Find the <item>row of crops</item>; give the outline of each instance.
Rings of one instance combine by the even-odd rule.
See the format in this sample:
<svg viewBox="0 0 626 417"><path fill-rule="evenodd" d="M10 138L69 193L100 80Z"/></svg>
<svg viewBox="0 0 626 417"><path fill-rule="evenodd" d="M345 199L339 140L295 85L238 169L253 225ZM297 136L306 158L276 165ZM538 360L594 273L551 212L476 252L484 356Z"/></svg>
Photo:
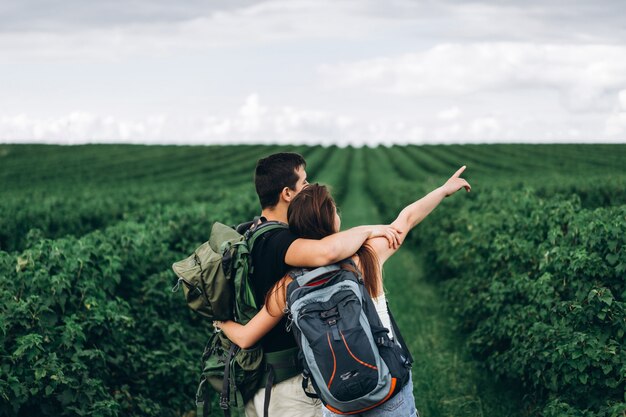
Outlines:
<svg viewBox="0 0 626 417"><path fill-rule="evenodd" d="M194 316L171 290L174 278L169 266L205 240L214 220L234 225L257 215L258 206L252 182L252 171L258 157L277 151L279 147L180 147L102 146L70 147L36 146L1 146L0 182L2 186L0 238L0 415L39 416L125 416L129 415L182 416L193 408L194 389L198 378L198 361L210 330L208 323ZM302 152L313 165L322 167L332 148L289 148L282 150Z"/></svg>
<svg viewBox="0 0 626 417"><path fill-rule="evenodd" d="M478 164L479 154L463 153L454 147L370 150L367 182L370 193L376 196L381 210L392 218L401 203L430 190L446 178L420 172L411 155L420 153L422 158L447 164L448 175L457 166L468 164L467 176L474 189L470 195L452 197L437 209L414 236L414 242L427 256L427 275L438 284L450 302L450 310L457 317L460 331L466 334L469 349L497 379L520 381L527 390L526 401L532 416L626 416L626 302L626 215L625 194L626 154L618 148L588 147L583 155L563 145L552 150L549 157L541 155L542 147L535 150L521 148L516 161L514 152L503 152L501 157L492 154L479 169L472 170L472 159ZM381 169L399 178L393 188L380 173ZM532 175L514 168L534 164ZM489 156L489 147L483 147L479 152ZM410 179L421 176L422 184ZM438 173L434 161L429 168Z"/></svg>
<svg viewBox="0 0 626 417"><path fill-rule="evenodd" d="M385 147L360 150L358 162L353 148L252 146L164 147L91 145L73 147L0 145L0 357L0 415L41 416L181 416L191 410L198 370L198 357L210 331L208 324L193 315L170 289L175 279L168 266L206 239L213 220L234 224L248 219L259 212L252 184L252 170L258 157L281 150L300 152L307 158L309 180L330 183L340 205L348 191L351 169L362 170L361 181L382 215L390 221L399 208L439 185L462 164L468 166L465 176L473 186L471 194L449 197L413 234L409 243L427 253L428 276L445 293L470 350L495 380L516 380L524 386L529 415L602 417L626 415L625 299L626 295L626 145L521 145L517 144Z"/></svg>

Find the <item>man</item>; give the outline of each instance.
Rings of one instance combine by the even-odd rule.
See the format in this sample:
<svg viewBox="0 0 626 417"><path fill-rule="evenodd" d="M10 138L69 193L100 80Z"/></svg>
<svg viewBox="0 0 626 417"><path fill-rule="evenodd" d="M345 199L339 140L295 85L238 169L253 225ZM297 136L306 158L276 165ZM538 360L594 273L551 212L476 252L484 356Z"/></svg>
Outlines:
<svg viewBox="0 0 626 417"><path fill-rule="evenodd" d="M360 226L327 237L321 240L302 239L294 235L287 229L279 229L266 232L255 244L251 255L253 269L251 280L258 305L264 304L265 296L280 279L293 267L316 267L334 263L353 255L368 238L375 236L385 236L394 247L399 244L398 232L388 226ZM306 396L301 387L303 378L296 366L297 345L291 333L286 330L287 318L283 317L279 324L263 337L260 342L267 357L280 357L284 364L286 358L293 366L289 369L284 366L277 366L283 372L277 372L277 380L271 391L272 398L269 402L269 416L274 417L308 417L321 416L321 401ZM259 160L255 172L255 187L261 206L263 220L287 223L287 212L290 202L307 185L306 163L301 155L294 153L278 153ZM265 388L261 388L246 406L246 417L263 416L266 395Z"/></svg>

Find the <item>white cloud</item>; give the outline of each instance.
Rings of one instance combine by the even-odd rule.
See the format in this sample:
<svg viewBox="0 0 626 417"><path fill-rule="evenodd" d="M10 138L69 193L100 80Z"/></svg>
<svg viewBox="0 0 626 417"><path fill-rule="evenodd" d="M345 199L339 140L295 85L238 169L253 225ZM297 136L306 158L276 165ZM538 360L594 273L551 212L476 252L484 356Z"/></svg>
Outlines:
<svg viewBox="0 0 626 417"><path fill-rule="evenodd" d="M0 142L19 142L68 143L72 144L96 142L161 143L191 144L227 143L263 143L269 140L275 143L313 143L348 145L349 140L354 140L351 130L353 122L351 118L318 110L298 109L288 106L273 108L262 105L258 94L250 94L239 109L230 116L220 117L214 116L183 118L173 118L162 115L151 116L137 120L132 120L110 116L101 116L86 112L79 111L57 118L33 118L24 114L0 117Z"/></svg>
<svg viewBox="0 0 626 417"><path fill-rule="evenodd" d="M261 128L261 124L263 117L267 112L266 108L260 105L258 94L252 94L246 98L245 104L240 108L241 122L241 132L256 132Z"/></svg>
<svg viewBox="0 0 626 417"><path fill-rule="evenodd" d="M463 134L462 133L463 127L458 123L454 123L450 124L446 124L437 126L431 134L437 143L448 143L453 142L455 137L456 138Z"/></svg>
<svg viewBox="0 0 626 417"><path fill-rule="evenodd" d="M199 52L214 48L312 40L382 40L391 35L403 42L432 44L433 38L443 42L474 42L494 39L521 42L575 42L618 43L626 38L620 17L624 10L620 2L591 4L570 1L566 13L559 1L528 1L521 5L510 2L476 2L458 1L418 2L411 0L395 0L382 3L376 0L315 0L225 1L220 4L200 1L179 6L171 2L137 1L115 5L87 7L77 0L71 0L51 6L42 3L28 6L23 0L6 9L0 19L0 50L5 57L22 60L27 59L106 61L115 61L140 56L170 56L181 51Z"/></svg>
<svg viewBox="0 0 626 417"><path fill-rule="evenodd" d="M0 14L0 55L4 58L0 76L6 82L0 100L0 141L36 140L69 143L100 141L163 143L248 143L252 142L350 144L552 140L626 140L624 96L617 93L626 89L626 32L623 28L624 3L571 0L565 8L561 0L493 1L335 0L222 0L210 3L193 0L182 6L163 0L136 0L120 13L116 10L123 0L89 8L75 0L52 6L31 0L7 0L15 4Z"/></svg>
<svg viewBox="0 0 626 417"><path fill-rule="evenodd" d="M500 123L496 117L490 116L482 117L475 119L470 123L469 128L469 132L473 138L482 139L498 139L501 134L501 127Z"/></svg>
<svg viewBox="0 0 626 417"><path fill-rule="evenodd" d="M14 61L45 59L49 61L77 60L90 62L117 61L137 57L160 57L174 55L183 51L198 53L212 49L248 45L254 45L312 39L358 38L393 25L393 19L381 19L377 16L365 13L363 5L356 1L345 1L319 0L315 1L273 0L231 9L216 10L171 21L160 19L152 21L148 19L84 27L83 23L37 27L21 30L8 30L0 32L0 50Z"/></svg>
<svg viewBox="0 0 626 417"><path fill-rule="evenodd" d="M438 113L437 117L441 120L447 121L456 119L457 118L461 115L461 113L460 109L456 106L443 110L442 111Z"/></svg>
<svg viewBox="0 0 626 417"><path fill-rule="evenodd" d="M139 143L147 136L154 135L160 135L165 120L153 117L142 121L124 120L117 119L111 116L100 116L85 112L77 111L58 118L33 118L23 114L12 116L0 116L0 142L20 142L65 143L72 144L94 142L106 142L111 141L116 142Z"/></svg>
<svg viewBox="0 0 626 417"><path fill-rule="evenodd" d="M222 144L245 143L307 144L368 146L396 144L449 143L470 142L478 143L503 141L530 142L552 141L573 142L601 140L618 142L626 136L626 89L620 95L620 103L605 123L605 130L600 136L585 126L565 126L551 122L549 118L526 115L522 117L503 113L473 116L464 114L455 106L439 113L439 117L423 121L410 118L358 118L322 110L297 108L292 106L266 106L256 92L247 96L240 107L223 116L210 115L199 117L170 117L166 115L154 115L136 119L78 111L56 118L35 118L24 114L0 116L0 142L29 142L74 144L95 142L169 144Z"/></svg>
<svg viewBox="0 0 626 417"><path fill-rule="evenodd" d="M617 103L613 111L606 120L605 127L605 133L610 137L626 137L626 89L619 91Z"/></svg>
<svg viewBox="0 0 626 417"><path fill-rule="evenodd" d="M458 96L488 92L524 90L554 90L560 93L567 108L576 111L595 111L604 109L611 94L626 86L626 46L602 45L557 45L491 42L471 44L440 44L421 52L336 64L320 66L319 71L328 86L365 88L375 92L408 96Z"/></svg>

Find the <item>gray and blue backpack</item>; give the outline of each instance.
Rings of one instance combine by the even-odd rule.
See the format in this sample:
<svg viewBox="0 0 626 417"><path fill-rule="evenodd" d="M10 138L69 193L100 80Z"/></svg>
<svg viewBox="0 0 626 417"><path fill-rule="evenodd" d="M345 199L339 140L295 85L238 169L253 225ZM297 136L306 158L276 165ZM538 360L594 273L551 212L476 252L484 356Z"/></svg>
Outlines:
<svg viewBox="0 0 626 417"><path fill-rule="evenodd" d="M319 397L327 408L337 414L355 414L372 409L392 398L409 381L412 358L391 315L392 326L395 338L391 339L383 326L356 266L350 259L341 263L310 270L297 270L290 273L293 280L287 287L287 308L294 335L299 346L304 375L303 388L309 397ZM308 393L309 380L316 394Z"/></svg>

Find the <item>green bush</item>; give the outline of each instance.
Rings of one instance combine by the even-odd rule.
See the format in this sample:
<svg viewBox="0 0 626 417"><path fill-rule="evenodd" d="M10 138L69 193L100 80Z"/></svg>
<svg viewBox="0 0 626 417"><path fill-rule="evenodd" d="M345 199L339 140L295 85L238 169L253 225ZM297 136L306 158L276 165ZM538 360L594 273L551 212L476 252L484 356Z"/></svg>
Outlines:
<svg viewBox="0 0 626 417"><path fill-rule="evenodd" d="M234 223L250 218L256 212L256 203L252 195L231 195L229 203L163 208L161 213L147 218L141 223L126 221L79 238L69 237L55 240L41 239L19 255L0 252L0 322L2 326L0 352L3 358L0 376L1 415L98 416L178 416L191 409L199 371L199 359L210 330L207 323L188 310L180 293L174 294L170 291L175 278L169 267L207 237L213 219Z"/></svg>
<svg viewBox="0 0 626 417"><path fill-rule="evenodd" d="M431 263L430 276L443 282L443 286L465 331L469 332L469 345L473 353L484 360L485 365L497 376L517 377L542 399L557 398L545 406L544 415L552 416L565 404L586 416L622 415L612 414L614 410L626 410L626 351L625 346L626 308L626 206L583 210L578 196L544 199L537 196L533 189L511 194L497 189L460 204L443 205L421 231Z"/></svg>

